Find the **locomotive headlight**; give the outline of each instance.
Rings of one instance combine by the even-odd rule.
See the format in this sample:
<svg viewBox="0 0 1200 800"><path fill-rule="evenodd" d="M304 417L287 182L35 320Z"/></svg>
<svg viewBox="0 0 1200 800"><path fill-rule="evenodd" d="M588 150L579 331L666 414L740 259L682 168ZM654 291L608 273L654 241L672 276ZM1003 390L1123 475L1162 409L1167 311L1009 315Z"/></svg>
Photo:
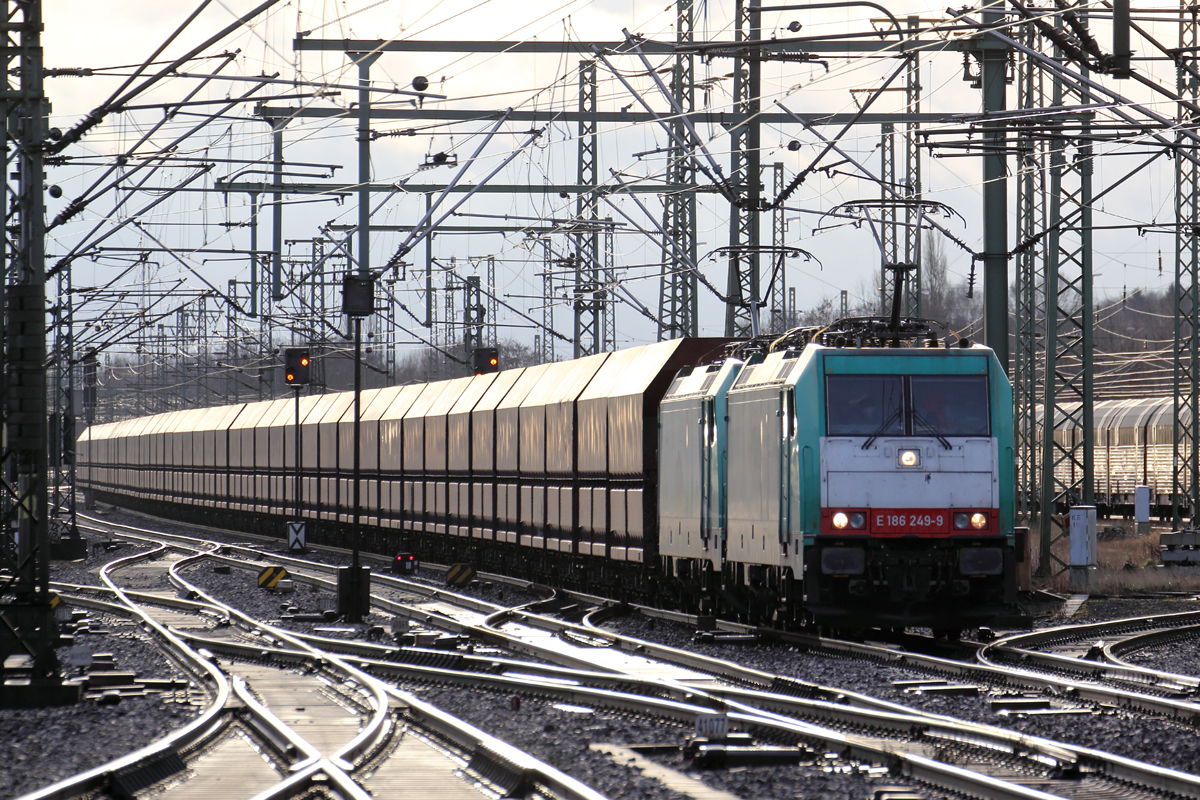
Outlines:
<svg viewBox="0 0 1200 800"><path fill-rule="evenodd" d="M953 527L957 530L983 530L987 529L989 522L988 515L983 512L975 511L977 512L958 512L953 515Z"/></svg>
<svg viewBox="0 0 1200 800"><path fill-rule="evenodd" d="M898 462L901 467L915 467L920 466L921 460L919 451L914 449L899 450L898 457Z"/></svg>
<svg viewBox="0 0 1200 800"><path fill-rule="evenodd" d="M831 520L832 524L835 529L844 529L848 528L857 530L864 529L866 522L866 518L864 514L860 512L851 512L837 511L832 516Z"/></svg>

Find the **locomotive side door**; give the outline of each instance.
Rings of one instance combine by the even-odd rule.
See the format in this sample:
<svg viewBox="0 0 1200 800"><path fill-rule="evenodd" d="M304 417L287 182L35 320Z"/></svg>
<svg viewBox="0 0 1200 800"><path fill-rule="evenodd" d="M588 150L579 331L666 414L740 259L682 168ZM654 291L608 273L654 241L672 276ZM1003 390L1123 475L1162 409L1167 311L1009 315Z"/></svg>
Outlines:
<svg viewBox="0 0 1200 800"><path fill-rule="evenodd" d="M714 399L708 398L701 402L700 433L700 469L701 519L700 530L706 557L710 555L715 543L714 531L716 515L713 503L715 497L713 452L715 448L716 434L716 421L714 417Z"/></svg>
<svg viewBox="0 0 1200 800"><path fill-rule="evenodd" d="M728 429L727 504L728 521L726 549L729 560L748 564L776 566L780 564L781 482L784 419L778 384L731 391L728 403L729 425Z"/></svg>
<svg viewBox="0 0 1200 800"><path fill-rule="evenodd" d="M778 534L781 553L785 562L791 553L792 529L792 476L793 454L795 449L796 423L794 400L794 390L789 387L780 392L781 442L779 453L779 515Z"/></svg>

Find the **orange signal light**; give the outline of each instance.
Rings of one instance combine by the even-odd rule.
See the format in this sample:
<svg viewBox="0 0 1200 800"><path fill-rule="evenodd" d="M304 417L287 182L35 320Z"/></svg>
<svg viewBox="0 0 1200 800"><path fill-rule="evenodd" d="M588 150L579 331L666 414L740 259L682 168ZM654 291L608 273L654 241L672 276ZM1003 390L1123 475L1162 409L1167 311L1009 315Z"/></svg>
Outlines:
<svg viewBox="0 0 1200 800"><path fill-rule="evenodd" d="M492 366L497 366L498 364L498 359L497 357L494 357L490 358L489 363Z"/></svg>
<svg viewBox="0 0 1200 800"><path fill-rule="evenodd" d="M292 382L296 379L293 373L287 373L286 377L286 381L288 382Z"/></svg>
<svg viewBox="0 0 1200 800"><path fill-rule="evenodd" d="M308 356L303 356L300 361L300 365L303 367L308 367L310 362Z"/></svg>

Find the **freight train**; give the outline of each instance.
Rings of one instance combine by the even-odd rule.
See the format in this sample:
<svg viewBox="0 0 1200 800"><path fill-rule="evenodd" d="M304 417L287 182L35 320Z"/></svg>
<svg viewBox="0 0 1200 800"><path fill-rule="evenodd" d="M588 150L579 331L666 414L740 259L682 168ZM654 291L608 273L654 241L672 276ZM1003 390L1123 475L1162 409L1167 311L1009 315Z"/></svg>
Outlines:
<svg viewBox="0 0 1200 800"><path fill-rule="evenodd" d="M1094 502L1101 517L1133 516L1135 489L1142 485L1150 488L1150 513L1162 519L1171 519L1174 503L1178 499L1182 516L1190 518L1194 515L1190 505L1191 473L1186 469L1178 469L1181 485L1179 493L1174 490L1174 443L1176 419L1174 399L1168 396L1098 401L1093 404L1094 444ZM1082 429L1078 426L1080 403L1067 403L1056 413L1054 438L1060 453L1082 445ZM1062 485L1073 486L1080 482L1079 465L1071 459L1063 459L1055 466L1056 478ZM1191 426L1191 412L1186 403L1181 403L1177 425L1186 433ZM1066 513L1068 506L1083 503L1083 497L1060 498L1059 513ZM1190 436L1185 436L1181 446L1184 459L1190 458ZM1037 437L1040 442L1043 411L1036 411ZM1037 507L1037 498L1032 498L1032 506Z"/></svg>
<svg viewBox="0 0 1200 800"><path fill-rule="evenodd" d="M469 562L481 569L617 598L772 625L850 628L927 626L946 633L986 623L1015 604L1012 388L991 349L938 335L923 321L859 318L749 341L682 339L521 369L361 392L356 465L353 392L259 402L184 410L94 426L79 438L79 484L104 502L188 520L283 536L287 518L306 519L309 542L345 545L353 534L370 553L411 553L439 563Z"/></svg>

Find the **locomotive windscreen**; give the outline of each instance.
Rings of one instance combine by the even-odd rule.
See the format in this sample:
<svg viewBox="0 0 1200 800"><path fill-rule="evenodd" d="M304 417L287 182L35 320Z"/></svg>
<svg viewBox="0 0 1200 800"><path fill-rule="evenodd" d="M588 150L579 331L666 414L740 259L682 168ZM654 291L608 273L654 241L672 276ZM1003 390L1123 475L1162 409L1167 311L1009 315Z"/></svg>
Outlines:
<svg viewBox="0 0 1200 800"><path fill-rule="evenodd" d="M913 435L971 436L988 436L990 432L989 423L987 381L985 376L912 376L910 380L912 404L911 431Z"/></svg>
<svg viewBox="0 0 1200 800"><path fill-rule="evenodd" d="M827 385L828 435L903 435L905 424L903 409L903 379L899 376L868 375L864 376L829 376Z"/></svg>
<svg viewBox="0 0 1200 800"><path fill-rule="evenodd" d="M982 375L936 375L914 376L879 375L828 375L826 386L827 436L863 435L868 436L908 435L923 436L990 436L987 377Z"/></svg>

